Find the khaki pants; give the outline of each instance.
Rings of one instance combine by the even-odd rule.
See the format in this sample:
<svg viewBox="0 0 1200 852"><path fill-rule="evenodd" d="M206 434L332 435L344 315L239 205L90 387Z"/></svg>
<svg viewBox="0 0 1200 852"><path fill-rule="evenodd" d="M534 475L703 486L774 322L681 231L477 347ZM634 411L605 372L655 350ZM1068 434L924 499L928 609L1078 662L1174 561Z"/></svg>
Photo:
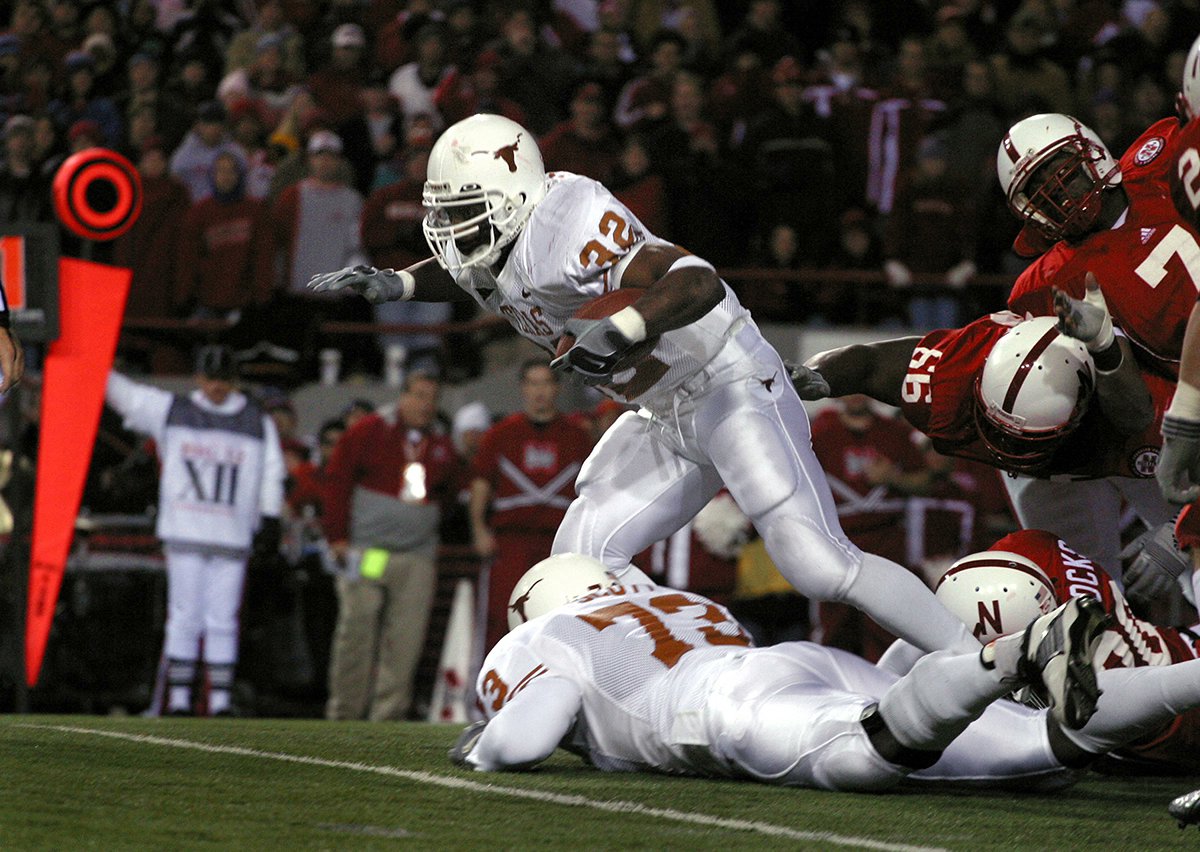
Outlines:
<svg viewBox="0 0 1200 852"><path fill-rule="evenodd" d="M331 656L326 717L331 720L366 719L373 721L404 720L411 704L415 672L422 650L436 583L436 567L432 550L422 550L408 553L391 553L382 577L376 581L356 574L338 577L339 612Z"/></svg>

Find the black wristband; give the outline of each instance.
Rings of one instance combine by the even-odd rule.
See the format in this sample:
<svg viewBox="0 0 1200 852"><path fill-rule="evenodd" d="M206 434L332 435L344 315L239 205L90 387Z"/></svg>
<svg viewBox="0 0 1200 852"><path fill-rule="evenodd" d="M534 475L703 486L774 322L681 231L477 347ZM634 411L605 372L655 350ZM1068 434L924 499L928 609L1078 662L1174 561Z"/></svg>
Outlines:
<svg viewBox="0 0 1200 852"><path fill-rule="evenodd" d="M1111 373L1119 369L1123 360L1123 354L1118 340L1114 338L1113 342L1107 347L1099 352L1092 353L1094 363L1098 373Z"/></svg>
<svg viewBox="0 0 1200 852"><path fill-rule="evenodd" d="M0 311L0 328L4 328L7 329L11 327L11 319L10 310L5 309Z"/></svg>

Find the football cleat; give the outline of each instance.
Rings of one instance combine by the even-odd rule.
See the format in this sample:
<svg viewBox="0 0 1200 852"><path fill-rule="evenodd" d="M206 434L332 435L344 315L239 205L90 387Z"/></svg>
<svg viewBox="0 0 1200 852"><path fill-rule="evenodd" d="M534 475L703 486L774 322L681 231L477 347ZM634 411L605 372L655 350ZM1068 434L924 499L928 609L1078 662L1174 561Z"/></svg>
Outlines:
<svg viewBox="0 0 1200 852"><path fill-rule="evenodd" d="M1182 795L1174 799L1169 803L1168 808L1170 815L1178 821L1179 826L1182 830L1190 825L1200 824L1200 789Z"/></svg>
<svg viewBox="0 0 1200 852"><path fill-rule="evenodd" d="M1091 597L1075 597L1056 609L1036 619L1025 629L1021 645L1020 674L1033 684L1041 687L1049 701L1051 713L1059 723L1070 729L1076 730L1083 727L1094 713L1100 692L1092 660L1095 647L1110 620L1101 602Z"/></svg>

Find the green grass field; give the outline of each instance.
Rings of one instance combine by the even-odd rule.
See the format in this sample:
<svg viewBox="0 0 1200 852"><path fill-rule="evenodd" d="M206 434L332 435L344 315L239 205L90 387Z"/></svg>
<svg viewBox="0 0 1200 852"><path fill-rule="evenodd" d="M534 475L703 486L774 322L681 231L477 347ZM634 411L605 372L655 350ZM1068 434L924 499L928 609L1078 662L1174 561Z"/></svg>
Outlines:
<svg viewBox="0 0 1200 852"><path fill-rule="evenodd" d="M904 791L872 796L770 788L758 784L595 772L563 752L534 773L491 775L459 771L444 756L459 731L456 726L249 719L153 719L82 716L5 716L0 727L0 849L489 849L629 849L830 848L993 850L1092 849L1115 850L1194 849L1200 842L1200 831L1181 832L1165 812L1169 799L1200 785L1200 778L1132 779L1091 775L1070 790L1047 796L995 792L955 794Z"/></svg>

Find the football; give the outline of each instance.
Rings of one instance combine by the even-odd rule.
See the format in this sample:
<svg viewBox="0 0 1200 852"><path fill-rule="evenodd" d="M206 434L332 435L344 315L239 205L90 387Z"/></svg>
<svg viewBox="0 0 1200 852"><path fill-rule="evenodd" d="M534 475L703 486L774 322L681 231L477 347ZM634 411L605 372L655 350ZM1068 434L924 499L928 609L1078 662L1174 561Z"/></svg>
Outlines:
<svg viewBox="0 0 1200 852"><path fill-rule="evenodd" d="M634 303L644 292L641 288L616 289L604 294L586 303L573 314L574 319L603 319ZM616 373L634 366L652 352L659 340L659 336L652 336L632 347L618 363ZM565 354L575 342L575 338L565 333L559 340L556 351L556 357Z"/></svg>

